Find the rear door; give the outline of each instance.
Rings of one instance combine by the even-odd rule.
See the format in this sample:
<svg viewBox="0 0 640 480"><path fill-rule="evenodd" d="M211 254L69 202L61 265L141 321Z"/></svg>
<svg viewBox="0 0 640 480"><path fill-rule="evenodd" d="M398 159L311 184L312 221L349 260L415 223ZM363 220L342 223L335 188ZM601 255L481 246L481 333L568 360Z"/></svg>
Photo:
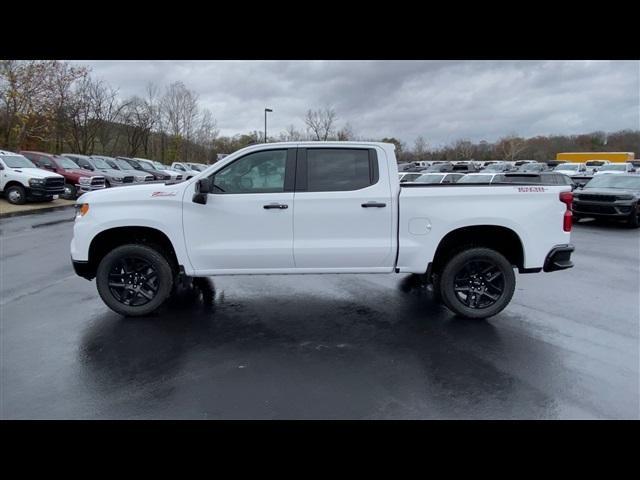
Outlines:
<svg viewBox="0 0 640 480"><path fill-rule="evenodd" d="M392 223L393 218L391 188L385 153L380 149L374 148L321 147L317 148L302 148L298 149L293 221L294 232L293 241L295 268L313 271L387 271L393 268L394 260Z"/></svg>

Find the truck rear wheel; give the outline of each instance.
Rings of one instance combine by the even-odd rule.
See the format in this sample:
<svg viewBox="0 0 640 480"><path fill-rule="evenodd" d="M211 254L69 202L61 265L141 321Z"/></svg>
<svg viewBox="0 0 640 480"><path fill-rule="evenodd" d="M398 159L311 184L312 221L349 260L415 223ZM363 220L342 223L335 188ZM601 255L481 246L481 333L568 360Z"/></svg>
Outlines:
<svg viewBox="0 0 640 480"><path fill-rule="evenodd" d="M166 258L158 251L145 245L135 244L128 244L116 248L110 252L101 260L96 273L96 280L98 291L103 301L114 311L124 316L138 316L147 315L162 305L172 291L173 283L173 275L171 267Z"/></svg>
<svg viewBox="0 0 640 480"><path fill-rule="evenodd" d="M453 256L445 265L440 276L440 289L442 300L447 307L459 316L478 319L488 318L502 311L509 304L515 289L515 276L512 265L503 255L492 249L479 247L465 250Z"/></svg>

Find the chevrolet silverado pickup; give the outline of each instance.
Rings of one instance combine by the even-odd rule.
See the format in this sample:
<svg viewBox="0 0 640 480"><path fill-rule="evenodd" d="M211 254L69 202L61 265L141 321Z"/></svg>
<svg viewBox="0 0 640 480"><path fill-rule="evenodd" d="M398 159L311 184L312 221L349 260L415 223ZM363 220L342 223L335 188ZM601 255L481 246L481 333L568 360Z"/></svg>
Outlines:
<svg viewBox="0 0 640 480"><path fill-rule="evenodd" d="M125 316L147 315L159 307L185 278L243 274L400 273L420 274L434 287L435 296L457 315L472 318L487 318L505 309L515 290L515 273L549 272L572 267L570 242L572 193L568 185L496 184L400 184L393 144L372 142L305 142L253 145L231 154L191 179L178 184L135 185L127 188L86 193L78 202L70 251L75 273L89 280L95 278L99 295L110 309Z"/></svg>

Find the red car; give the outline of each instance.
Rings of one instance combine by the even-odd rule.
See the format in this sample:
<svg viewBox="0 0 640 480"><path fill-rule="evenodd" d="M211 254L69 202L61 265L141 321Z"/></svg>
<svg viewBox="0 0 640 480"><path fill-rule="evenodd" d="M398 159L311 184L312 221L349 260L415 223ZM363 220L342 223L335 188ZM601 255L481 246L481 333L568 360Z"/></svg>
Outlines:
<svg viewBox="0 0 640 480"><path fill-rule="evenodd" d="M22 151L19 153L32 161L37 167L58 173L65 178L65 188L62 197L68 199L75 199L81 194L86 192L100 189L104 189L106 184L104 176L81 168L69 158L61 156L41 152L29 151Z"/></svg>

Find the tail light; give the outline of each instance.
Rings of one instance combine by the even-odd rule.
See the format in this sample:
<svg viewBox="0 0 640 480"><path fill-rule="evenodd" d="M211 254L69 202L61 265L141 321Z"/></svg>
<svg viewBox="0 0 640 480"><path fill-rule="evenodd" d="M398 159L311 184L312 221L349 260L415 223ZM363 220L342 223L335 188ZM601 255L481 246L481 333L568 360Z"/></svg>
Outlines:
<svg viewBox="0 0 640 480"><path fill-rule="evenodd" d="M573 193L569 191L567 192L560 192L559 197L560 201L566 205L566 210L564 214L563 221L563 230L566 232L570 232L572 228L572 209Z"/></svg>

